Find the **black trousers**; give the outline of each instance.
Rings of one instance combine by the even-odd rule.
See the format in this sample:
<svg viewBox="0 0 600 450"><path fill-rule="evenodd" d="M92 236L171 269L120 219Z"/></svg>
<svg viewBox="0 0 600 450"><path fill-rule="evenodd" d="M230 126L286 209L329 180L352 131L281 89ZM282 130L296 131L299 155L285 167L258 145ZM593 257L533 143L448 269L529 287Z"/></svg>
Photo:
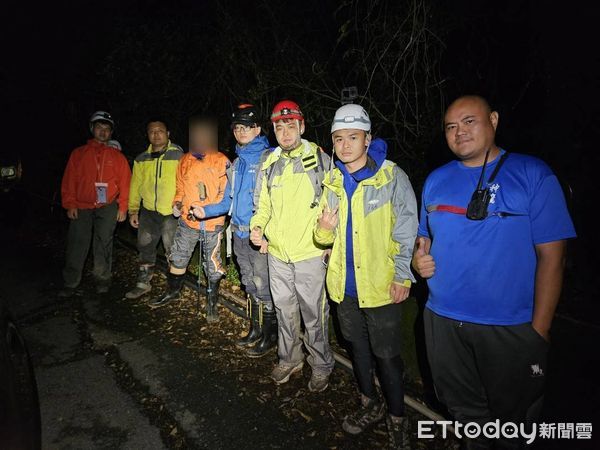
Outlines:
<svg viewBox="0 0 600 450"><path fill-rule="evenodd" d="M78 218L70 220L67 238L67 245L65 257L65 266L63 270L64 286L74 288L78 286L82 277L82 273L88 254L91 241L93 250L93 275L96 280L105 283L110 282L112 275L113 234L117 223L118 204L114 202L105 206L94 209L78 209Z"/></svg>
<svg viewBox="0 0 600 450"><path fill-rule="evenodd" d="M475 422L481 425L498 419L502 422L530 423L536 420L541 408L547 366L548 342L533 329L530 323L506 326L483 325L453 320L437 315L427 308L424 315L426 344L435 387L439 398L448 408L454 419L462 423Z"/></svg>
<svg viewBox="0 0 600 450"><path fill-rule="evenodd" d="M388 408L388 412L395 416L404 416L404 385L403 380L404 368L401 353L401 304L391 304L373 308L359 308L358 299L346 295L344 299L337 307L337 311L342 335L351 345L351 355L354 373L358 383L360 392L366 396L373 399L377 397L373 376L376 367L379 380Z"/></svg>

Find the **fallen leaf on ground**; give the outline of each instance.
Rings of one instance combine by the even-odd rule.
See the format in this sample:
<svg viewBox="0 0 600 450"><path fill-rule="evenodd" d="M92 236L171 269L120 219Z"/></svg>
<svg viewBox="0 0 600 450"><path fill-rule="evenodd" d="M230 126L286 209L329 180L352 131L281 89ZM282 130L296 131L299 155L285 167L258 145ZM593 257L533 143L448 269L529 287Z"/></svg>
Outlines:
<svg viewBox="0 0 600 450"><path fill-rule="evenodd" d="M290 411L292 411L298 413L307 423L312 421L313 419L309 416L298 409L296 408L295 408Z"/></svg>

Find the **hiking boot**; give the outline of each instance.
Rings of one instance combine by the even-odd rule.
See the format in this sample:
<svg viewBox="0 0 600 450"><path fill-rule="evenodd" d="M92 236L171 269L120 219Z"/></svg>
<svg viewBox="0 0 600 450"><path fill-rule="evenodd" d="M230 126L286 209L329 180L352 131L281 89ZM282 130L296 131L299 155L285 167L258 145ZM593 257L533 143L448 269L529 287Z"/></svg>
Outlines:
<svg viewBox="0 0 600 450"><path fill-rule="evenodd" d="M150 280L152 279L154 272L154 266L145 264L147 265L140 265L138 273L138 277L136 285L134 288L125 294L125 297L129 299L136 299L140 297L151 290Z"/></svg>
<svg viewBox="0 0 600 450"><path fill-rule="evenodd" d="M274 351L277 347L277 322L275 310L264 310L262 325L262 337L258 343L253 347L247 350L246 355L252 358L257 358L262 357ZM263 304L260 308L264 308Z"/></svg>
<svg viewBox="0 0 600 450"><path fill-rule="evenodd" d="M152 308L158 308L166 305L170 303L171 301L179 299L184 279L184 274L179 275L168 273L167 276L167 289L166 293L162 296L147 304Z"/></svg>
<svg viewBox="0 0 600 450"><path fill-rule="evenodd" d="M330 372L326 372L313 370L311 377L308 384L308 388L310 392L321 392L325 390L328 386Z"/></svg>
<svg viewBox="0 0 600 450"><path fill-rule="evenodd" d="M350 434L355 435L359 434L367 429L367 428L383 419L385 415L385 405L383 402L361 395L361 407L355 412L346 417L342 425L343 430Z"/></svg>
<svg viewBox="0 0 600 450"><path fill-rule="evenodd" d="M248 317L250 318L250 329L246 335L246 336L237 341L235 344L238 348L243 348L248 347L254 344L260 340L262 336L262 330L259 321L260 307L260 303L250 296L248 298L249 306L249 313Z"/></svg>
<svg viewBox="0 0 600 450"><path fill-rule="evenodd" d="M396 450L411 450L411 445L408 420L404 417L399 417L388 415L386 421L388 432L388 448Z"/></svg>
<svg viewBox="0 0 600 450"><path fill-rule="evenodd" d="M277 384L283 384L289 381L291 375L302 370L304 364L303 360L298 363L294 364L279 363L273 370L270 375L271 379Z"/></svg>
<svg viewBox="0 0 600 450"><path fill-rule="evenodd" d="M65 298L69 298L76 294L76 288L65 286L57 293L58 297Z"/></svg>

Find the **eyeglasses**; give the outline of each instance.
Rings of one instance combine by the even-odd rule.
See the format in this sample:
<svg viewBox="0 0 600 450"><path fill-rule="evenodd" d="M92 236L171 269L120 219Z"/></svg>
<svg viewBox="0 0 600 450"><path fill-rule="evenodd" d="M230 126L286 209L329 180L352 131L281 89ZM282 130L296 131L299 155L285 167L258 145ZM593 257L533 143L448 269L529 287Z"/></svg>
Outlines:
<svg viewBox="0 0 600 450"><path fill-rule="evenodd" d="M250 126L237 124L232 126L232 130L235 132L248 132L252 129L256 128L256 125L252 125Z"/></svg>

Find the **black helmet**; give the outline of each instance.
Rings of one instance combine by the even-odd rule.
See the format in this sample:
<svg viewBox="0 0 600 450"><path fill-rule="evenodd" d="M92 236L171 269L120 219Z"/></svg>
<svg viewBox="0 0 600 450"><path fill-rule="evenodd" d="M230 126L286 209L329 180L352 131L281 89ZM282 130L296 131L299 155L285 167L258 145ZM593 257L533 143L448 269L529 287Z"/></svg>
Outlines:
<svg viewBox="0 0 600 450"><path fill-rule="evenodd" d="M233 126L239 124L250 126L257 124L259 124L259 117L258 112L255 106L251 104L241 104L237 106L237 108L232 114L231 125Z"/></svg>

